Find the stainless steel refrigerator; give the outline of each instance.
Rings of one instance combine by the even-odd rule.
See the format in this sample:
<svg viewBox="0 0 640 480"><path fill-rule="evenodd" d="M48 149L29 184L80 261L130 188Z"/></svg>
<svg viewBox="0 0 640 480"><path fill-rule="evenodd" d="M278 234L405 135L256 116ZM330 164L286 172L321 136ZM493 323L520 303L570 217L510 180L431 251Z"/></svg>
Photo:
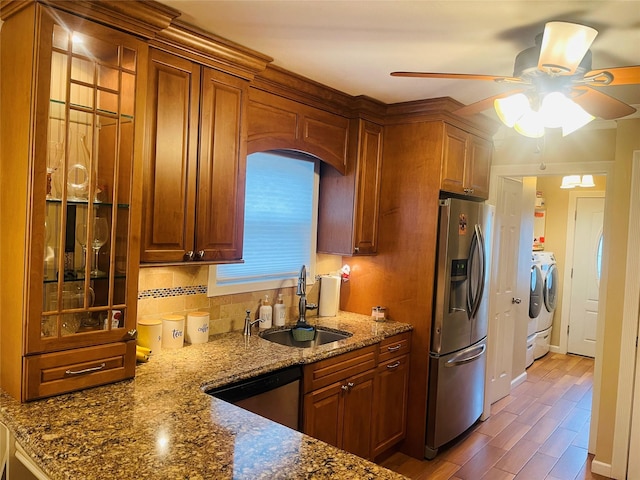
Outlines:
<svg viewBox="0 0 640 480"><path fill-rule="evenodd" d="M450 198L440 201L434 310L429 365L429 376L425 457L430 459L434 457L440 447L459 436L479 419L483 410L486 363L487 305L485 283L488 277L488 243L483 232L492 220L491 210L482 203Z"/></svg>

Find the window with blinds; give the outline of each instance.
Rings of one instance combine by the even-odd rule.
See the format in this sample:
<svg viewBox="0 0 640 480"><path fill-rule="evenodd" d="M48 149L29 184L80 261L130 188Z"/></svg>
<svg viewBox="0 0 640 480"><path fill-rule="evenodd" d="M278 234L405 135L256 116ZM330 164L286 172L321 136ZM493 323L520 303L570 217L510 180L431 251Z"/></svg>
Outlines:
<svg viewBox="0 0 640 480"><path fill-rule="evenodd" d="M247 158L244 238L243 255L244 263L210 266L208 295L212 296L285 287L295 285L301 266L306 264L309 277L313 278L315 270L318 182L318 163L311 157L286 153L261 153L250 154Z"/></svg>

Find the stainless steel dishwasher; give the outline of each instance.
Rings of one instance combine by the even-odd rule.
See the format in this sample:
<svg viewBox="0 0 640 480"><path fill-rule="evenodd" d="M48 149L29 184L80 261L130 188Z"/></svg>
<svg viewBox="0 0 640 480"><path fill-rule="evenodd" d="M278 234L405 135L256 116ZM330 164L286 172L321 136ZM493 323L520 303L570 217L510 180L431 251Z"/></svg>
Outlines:
<svg viewBox="0 0 640 480"><path fill-rule="evenodd" d="M283 369L207 391L207 394L233 404L295 430L300 430L300 383L302 376L302 370L300 366L294 366Z"/></svg>

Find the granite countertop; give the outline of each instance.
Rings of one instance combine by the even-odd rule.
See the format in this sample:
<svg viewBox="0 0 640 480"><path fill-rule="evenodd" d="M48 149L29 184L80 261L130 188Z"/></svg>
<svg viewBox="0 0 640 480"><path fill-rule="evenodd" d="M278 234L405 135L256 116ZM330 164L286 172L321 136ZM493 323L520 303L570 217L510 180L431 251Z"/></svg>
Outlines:
<svg viewBox="0 0 640 480"><path fill-rule="evenodd" d="M149 363L138 365L135 379L42 400L21 404L0 390L0 421L6 424L32 460L52 479L261 479L400 479L404 477L356 456L205 394L204 390L292 365L310 363L379 342L384 338L410 330L410 325L393 322L372 322L368 316L341 312L335 318L311 319L311 323L352 332L353 336L339 342L311 348L300 349L278 345L256 336L246 337L236 332L211 337L207 344L191 345L172 351L164 350L153 356Z"/></svg>

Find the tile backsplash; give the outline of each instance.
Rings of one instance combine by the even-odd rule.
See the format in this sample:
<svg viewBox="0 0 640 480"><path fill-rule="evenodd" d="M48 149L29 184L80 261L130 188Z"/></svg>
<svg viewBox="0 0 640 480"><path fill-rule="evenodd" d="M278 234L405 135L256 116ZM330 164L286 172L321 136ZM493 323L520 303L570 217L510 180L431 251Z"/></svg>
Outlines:
<svg viewBox="0 0 640 480"><path fill-rule="evenodd" d="M294 287L212 297L207 297L208 266L189 265L185 266L157 267L142 267L139 272L138 299L138 319L159 318L167 314L179 314L186 315L193 311L205 311L210 313L209 335L242 330L244 325L245 311L251 309L251 317L256 318L262 300L267 293L273 304L279 293L283 294L284 303L287 307L287 324L297 318L298 302ZM308 301L312 303L318 303L319 281L313 285L309 285L307 293ZM311 311L307 317L315 316L318 311Z"/></svg>

